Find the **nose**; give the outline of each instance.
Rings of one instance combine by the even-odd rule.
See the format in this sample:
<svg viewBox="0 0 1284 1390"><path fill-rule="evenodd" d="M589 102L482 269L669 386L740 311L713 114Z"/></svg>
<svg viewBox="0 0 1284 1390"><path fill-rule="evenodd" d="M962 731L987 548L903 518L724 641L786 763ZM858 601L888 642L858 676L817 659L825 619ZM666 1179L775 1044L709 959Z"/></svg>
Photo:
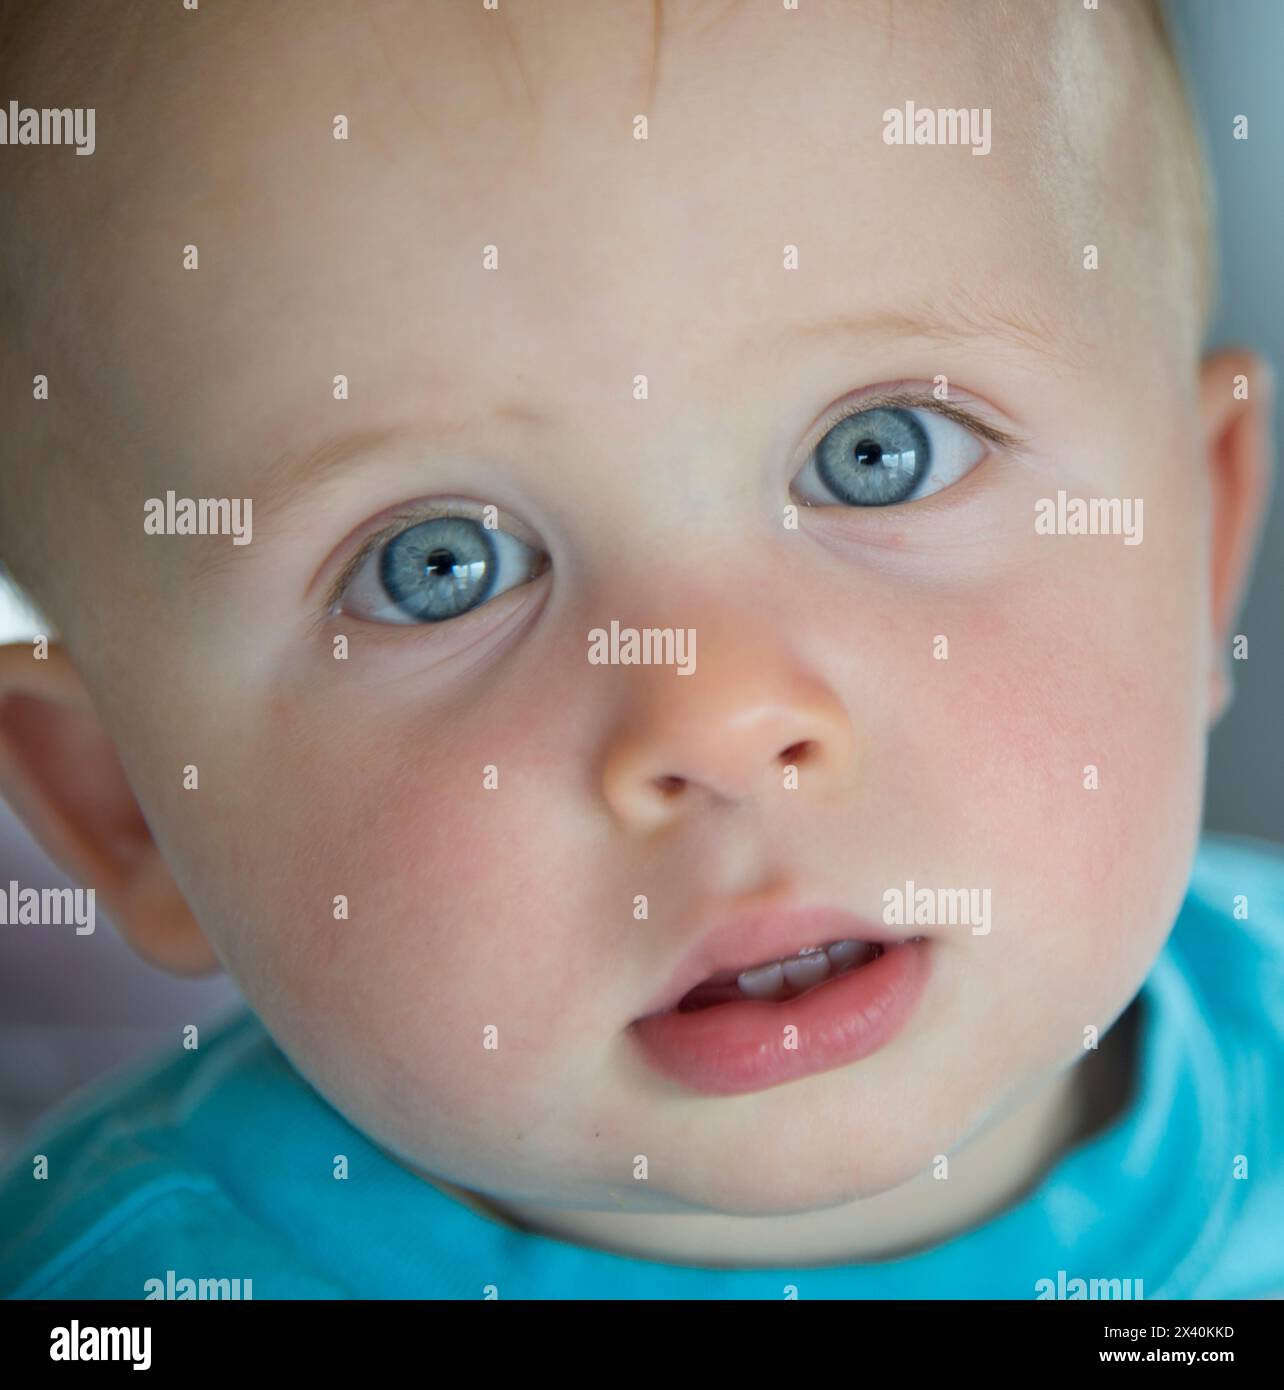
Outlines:
<svg viewBox="0 0 1284 1390"><path fill-rule="evenodd" d="M765 634L722 627L715 633L708 624L696 628L698 658L694 673L685 677L670 668L641 668L624 713L608 742L602 770L602 795L619 823L632 830L651 831L712 806L730 806L772 796L813 796L835 784L848 770L854 741L850 718L834 692L780 643Z"/></svg>

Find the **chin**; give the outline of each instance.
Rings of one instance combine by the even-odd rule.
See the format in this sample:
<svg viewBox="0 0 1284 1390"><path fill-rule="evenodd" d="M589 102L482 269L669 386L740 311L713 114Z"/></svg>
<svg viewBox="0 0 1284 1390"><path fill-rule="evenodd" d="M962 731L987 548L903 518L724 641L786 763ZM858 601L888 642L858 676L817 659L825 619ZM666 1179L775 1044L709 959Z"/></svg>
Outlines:
<svg viewBox="0 0 1284 1390"><path fill-rule="evenodd" d="M753 1169L703 1175L689 1186L669 1190L672 1198L689 1211L735 1217L800 1216L872 1198L905 1184L929 1168L935 1151L916 1165L912 1160L894 1163L885 1152L879 1155L877 1164L860 1174L835 1170L845 1166L841 1156L815 1156L806 1170L800 1170L797 1159L782 1157L777 1163L758 1155ZM727 1168L738 1166L734 1155L727 1162Z"/></svg>

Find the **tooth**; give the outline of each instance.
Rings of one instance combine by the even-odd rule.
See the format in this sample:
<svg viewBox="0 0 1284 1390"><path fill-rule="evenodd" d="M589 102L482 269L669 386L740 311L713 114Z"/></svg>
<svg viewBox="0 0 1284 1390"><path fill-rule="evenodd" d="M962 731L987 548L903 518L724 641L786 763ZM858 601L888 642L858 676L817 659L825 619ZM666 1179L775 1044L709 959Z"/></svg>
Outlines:
<svg viewBox="0 0 1284 1390"><path fill-rule="evenodd" d="M800 954L797 958L784 961L782 965L784 977L790 986L798 990L805 989L827 978L830 973L830 963L829 958L823 949Z"/></svg>
<svg viewBox="0 0 1284 1390"><path fill-rule="evenodd" d="M752 998L771 999L781 991L784 981L784 970L779 961L742 971L737 978L737 982L742 992Z"/></svg>
<svg viewBox="0 0 1284 1390"><path fill-rule="evenodd" d="M832 945L828 948L827 953L830 963L835 970L843 969L857 959L860 953L863 943L853 940L843 940Z"/></svg>

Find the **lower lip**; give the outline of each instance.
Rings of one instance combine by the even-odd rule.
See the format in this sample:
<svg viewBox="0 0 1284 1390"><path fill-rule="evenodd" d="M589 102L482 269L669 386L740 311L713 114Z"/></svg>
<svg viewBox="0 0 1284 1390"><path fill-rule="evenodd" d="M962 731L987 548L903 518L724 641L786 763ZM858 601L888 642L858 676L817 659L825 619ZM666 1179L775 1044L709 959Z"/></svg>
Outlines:
<svg viewBox="0 0 1284 1390"><path fill-rule="evenodd" d="M685 1013L674 1010L637 1021L632 1027L646 1057L662 1074L695 1092L712 1096L727 1096L758 1091L843 1066L870 1055L890 1042L907 1022L926 985L929 967L926 940L890 945L875 961L823 983L791 1001L773 1002L746 999ZM796 1028L796 1047L787 1047L786 1028Z"/></svg>

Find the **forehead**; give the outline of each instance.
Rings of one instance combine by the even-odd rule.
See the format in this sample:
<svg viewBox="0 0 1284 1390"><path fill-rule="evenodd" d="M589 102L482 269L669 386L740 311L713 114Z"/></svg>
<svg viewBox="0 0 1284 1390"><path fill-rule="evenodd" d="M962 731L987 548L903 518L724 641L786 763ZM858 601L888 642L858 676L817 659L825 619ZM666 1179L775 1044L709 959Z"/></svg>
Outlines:
<svg viewBox="0 0 1284 1390"><path fill-rule="evenodd" d="M128 85L105 97L93 180L102 185L92 256L99 284L83 337L102 360L129 363L129 393L172 434L174 420L229 445L293 442L298 411L330 402L329 382L341 372L387 409L444 399L478 409L514 388L566 408L656 364L696 390L776 348L776 329L842 313L885 321L901 307L923 318L988 305L994 317L1047 332L1066 349L1104 336L1105 297L1085 292L1082 245L1107 239L1111 191L1136 179L1117 137L1118 86L1099 57L1108 18L1068 6L810 1L795 11L769 5L504 3L494 12L477 5L253 8L200 11L199 32L180 12L151 43L147 103L132 102ZM887 144L885 111L914 106L987 111L991 152L977 157L967 146ZM181 247L198 248L200 271L182 269Z"/></svg>

